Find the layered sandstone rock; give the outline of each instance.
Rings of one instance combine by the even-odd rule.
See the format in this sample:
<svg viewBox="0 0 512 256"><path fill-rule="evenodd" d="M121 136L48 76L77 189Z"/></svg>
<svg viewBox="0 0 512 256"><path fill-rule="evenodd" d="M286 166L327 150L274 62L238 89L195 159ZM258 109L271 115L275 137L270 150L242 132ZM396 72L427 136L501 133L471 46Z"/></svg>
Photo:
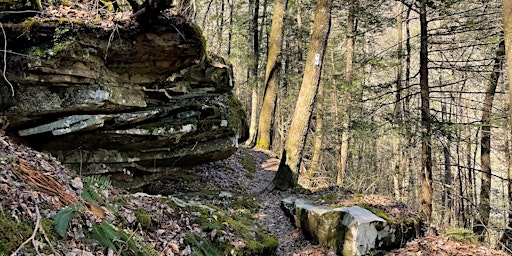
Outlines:
<svg viewBox="0 0 512 256"><path fill-rule="evenodd" d="M144 181L185 166L226 158L234 152L239 142L245 139L247 131L246 118L239 101L232 94L233 83L231 67L221 58L207 56L200 29L178 17L161 18L150 26L118 25L109 28L73 19L36 18L13 24L4 24L7 37L7 81L1 78L0 85L3 111L9 123L8 131L19 136L31 146L37 149L50 152L60 160L84 174L107 173L121 179L123 184L130 187L142 185ZM9 83L13 85L12 92Z"/></svg>

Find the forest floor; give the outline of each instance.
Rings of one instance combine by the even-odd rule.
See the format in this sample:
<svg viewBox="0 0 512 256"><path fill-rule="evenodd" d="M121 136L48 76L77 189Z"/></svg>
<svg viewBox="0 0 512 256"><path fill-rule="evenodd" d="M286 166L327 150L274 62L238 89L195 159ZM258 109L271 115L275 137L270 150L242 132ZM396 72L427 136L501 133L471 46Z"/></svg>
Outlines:
<svg viewBox="0 0 512 256"><path fill-rule="evenodd" d="M256 195L261 199L260 208L256 217L259 223L263 225L270 233L277 237L279 241L279 245L277 249L276 255L293 255L300 256L313 255L317 256L322 255L337 255L332 249L326 248L319 245L314 245L304 237L301 231L293 226L290 220L284 213L280 207L280 203L282 199L297 195L289 192L275 190L270 193L265 193L260 195L260 193L266 189L272 181L278 168L279 162L278 156L271 151L242 148L229 159L223 161L233 167L238 166L233 162L243 162L243 159L248 155L254 160L255 166L255 174L248 176L244 174L248 171L242 168L236 171L243 173L239 178L238 182L240 182L246 187L250 189L250 192ZM214 163L209 166L212 172L220 171L216 175L218 175L221 181L229 180L230 174L216 168Z"/></svg>
<svg viewBox="0 0 512 256"><path fill-rule="evenodd" d="M192 232L200 237L221 240L238 248L249 247L248 240L242 240L236 230L236 226L246 228L250 226L233 221L236 216L244 216L234 204L239 193L247 194L242 198L242 205L250 205L250 201L256 202L250 217L279 240L276 252L278 256L336 255L332 249L310 243L299 230L295 228L280 207L281 200L291 196L302 196L291 192L273 191L267 194L259 195L271 182L276 172L279 161L278 156L270 152L241 148L228 159L192 167L184 173L179 173L168 179L162 179L145 188L145 193L132 194L111 187L100 191L97 202L100 207L92 207L82 199L88 178L78 176L50 156L33 150L5 136L0 136L0 255L120 255L127 245L119 242L128 233L132 237L143 240L142 246L149 244L158 255L198 255L188 237ZM405 248L393 251L387 255L502 255L508 254L469 243L457 242L448 237L430 235L410 242ZM170 199L183 205L186 200L201 202L202 206L211 205L217 209L227 208L220 214L210 212L209 219L225 218L225 222L215 229L206 230L193 221L201 218L201 210L190 204L186 207L176 207L176 203L169 203ZM64 237L59 237L53 230L57 213L67 205L81 201L88 209L82 210L69 220ZM117 239L101 238L111 243L108 249L93 239L86 239L96 228L104 231ZM150 220L144 228L139 209L145 209ZM265 233L258 228L248 233ZM226 195L235 198L227 204ZM210 191L210 195L199 195L205 191ZM268 252L255 255L269 255ZM105 220L115 226L105 224ZM183 200L171 199L175 197Z"/></svg>

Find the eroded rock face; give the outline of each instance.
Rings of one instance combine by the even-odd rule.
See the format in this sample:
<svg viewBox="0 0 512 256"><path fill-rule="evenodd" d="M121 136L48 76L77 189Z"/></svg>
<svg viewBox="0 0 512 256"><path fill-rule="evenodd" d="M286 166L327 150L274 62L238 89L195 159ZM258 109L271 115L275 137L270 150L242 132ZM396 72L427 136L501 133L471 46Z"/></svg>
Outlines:
<svg viewBox="0 0 512 256"><path fill-rule="evenodd" d="M418 223L406 221L391 223L379 217L367 210L358 206L333 208L333 207L315 205L307 200L292 198L287 198L281 201L282 208L291 219L295 226L301 229L306 236L314 242L334 248L338 254L346 256L365 255L375 253L380 250L387 250L399 247L417 236Z"/></svg>
<svg viewBox="0 0 512 256"><path fill-rule="evenodd" d="M200 29L176 17L171 19L161 19L150 27L119 27L111 30L70 20L36 20L14 24L4 24L8 38L7 51L7 78L14 87L14 97L3 78L0 82L3 109L9 122L8 131L19 136L35 149L51 152L64 163L79 168L83 174L107 173L128 174L146 174L151 174L168 171L167 167L173 168L226 158L234 152L239 142L245 139L247 132L246 117L240 103L232 94L233 83L231 67L219 58L215 60L206 56L204 42Z"/></svg>

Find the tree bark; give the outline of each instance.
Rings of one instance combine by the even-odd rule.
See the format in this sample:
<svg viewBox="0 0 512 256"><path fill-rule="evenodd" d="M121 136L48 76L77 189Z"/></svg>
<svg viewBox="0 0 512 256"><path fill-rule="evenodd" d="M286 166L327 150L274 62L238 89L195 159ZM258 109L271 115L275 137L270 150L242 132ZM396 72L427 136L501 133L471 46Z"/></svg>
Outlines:
<svg viewBox="0 0 512 256"><path fill-rule="evenodd" d="M324 103L323 94L323 88L324 86L320 83L318 91L318 99L315 110L316 119L315 124L315 134L313 150L313 154L308 174L309 187L313 187L314 183L314 177L319 165L321 156L322 149L323 129L323 101Z"/></svg>
<svg viewBox="0 0 512 256"><path fill-rule="evenodd" d="M421 170L422 184L420 203L421 203L421 211L424 216L427 224L431 222L432 210L432 157L431 134L430 100L430 96L428 74L428 33L427 10L427 0L421 0L419 13L420 17L420 31L421 36L420 43L420 79L421 101L421 129L422 149L421 158L422 166Z"/></svg>
<svg viewBox="0 0 512 256"><path fill-rule="evenodd" d="M344 94L341 113L341 122L342 129L340 151L337 178L337 185L341 187L342 186L346 170L349 146L349 138L350 134L349 130L352 95L351 92L352 88L353 72L354 39L354 30L355 8L354 0L350 0L349 5L349 9L347 23L347 46L346 55L345 78L345 88L346 90Z"/></svg>
<svg viewBox="0 0 512 256"><path fill-rule="evenodd" d="M479 217L475 226L474 227L474 233L480 235L480 240L483 241L485 237L486 229L489 222L491 208L490 201L491 179L492 172L491 165L491 112L492 110L494 97L498 83L499 78L502 68L503 56L505 55L504 42L501 42L496 51L493 63L493 69L485 95L484 102L482 108L482 113L481 124L482 122L481 133L480 162L481 168L480 177L481 181L480 198L478 207L479 213Z"/></svg>
<svg viewBox="0 0 512 256"><path fill-rule="evenodd" d="M247 141L246 140L246 145L250 146L254 146L257 130L258 108L259 99L258 95L259 81L258 77L259 59L260 54L259 51L259 28L258 24L259 8L259 4L260 0L249 0L249 14L252 18L250 22L251 39L250 45L251 64L249 68L248 82L249 82L252 88L251 93L251 111L249 131L249 137Z"/></svg>
<svg viewBox="0 0 512 256"><path fill-rule="evenodd" d="M396 90L395 98L394 115L394 121L400 125L395 126L396 134L394 134L393 143L393 167L394 171L393 176L394 193L395 199L400 200L402 196L400 187L401 175L403 175L402 164L402 143L401 132L402 126L401 122L402 116L402 102L401 98L402 84L402 66L403 56L402 52L403 28L403 24L402 17L403 7L402 3L398 2L397 17L396 21L397 27L397 43L398 47L397 62Z"/></svg>
<svg viewBox="0 0 512 256"><path fill-rule="evenodd" d="M442 221L445 225L450 225L452 218L451 210L454 208L453 204L452 195L453 185L452 187L453 179L452 171L451 154L450 150L451 146L451 141L448 137L443 144L444 166L444 177L442 195L441 197L443 206L441 215ZM442 123L450 123L451 110L449 114L445 103L442 103Z"/></svg>
<svg viewBox="0 0 512 256"><path fill-rule="evenodd" d="M293 115L291 125L287 137L280 164L277 173L273 182L275 188L283 190L289 188L296 187L298 181L300 166L300 162L302 155L309 125L319 85L324 55L330 30L332 0L318 0L315 10L315 15L310 44L307 56L305 69L300 91Z"/></svg>
<svg viewBox="0 0 512 256"><path fill-rule="evenodd" d="M271 134L273 123L273 118L275 110L277 94L279 82L279 74L281 66L281 53L283 33L283 23L287 7L288 0L275 0L272 21L272 25L270 35L269 49L267 63L265 79L265 91L258 124L256 147L265 149L269 149L272 144L271 138Z"/></svg>
<svg viewBox="0 0 512 256"><path fill-rule="evenodd" d="M302 0L297 0L296 4L297 14L297 60L300 62L302 62L303 58L303 52L302 54L303 49L303 45L302 40L303 42L302 23Z"/></svg>
<svg viewBox="0 0 512 256"><path fill-rule="evenodd" d="M227 55L228 59L230 57L231 53L232 44L233 26L234 26L233 21L234 2L234 0L228 0L229 10L229 19L228 36Z"/></svg>

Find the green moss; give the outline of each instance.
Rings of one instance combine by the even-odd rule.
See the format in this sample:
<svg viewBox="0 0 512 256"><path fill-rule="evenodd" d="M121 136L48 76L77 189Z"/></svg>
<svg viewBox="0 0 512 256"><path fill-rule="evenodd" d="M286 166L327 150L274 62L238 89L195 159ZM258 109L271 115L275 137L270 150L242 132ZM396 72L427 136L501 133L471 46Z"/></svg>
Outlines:
<svg viewBox="0 0 512 256"><path fill-rule="evenodd" d="M393 219L392 219L381 209L376 209L374 213L377 216L383 219L387 222L390 223L394 223Z"/></svg>
<svg viewBox="0 0 512 256"><path fill-rule="evenodd" d="M39 26L40 22L35 19L30 18L28 19L27 19L20 24L20 26L25 33L29 33L34 27Z"/></svg>
<svg viewBox="0 0 512 256"><path fill-rule="evenodd" d="M191 222L198 224L204 231L209 232L213 230L228 232L233 233L237 240L243 242L245 246L235 248L231 241L226 241L222 236L212 241L207 240L201 241L196 241L199 243L191 243L191 246L198 247L195 249L201 249L204 242L212 242L212 245L224 252L223 255L269 255L273 253L276 248L278 243L276 238L266 233L262 227L251 217L253 211L239 208L240 207L247 207L253 210L257 208L257 200L252 200L248 199L248 195L237 195L237 199L234 201L232 206L236 206L234 214L232 210L228 213L217 207L212 205L207 206L214 210L214 211L198 206L190 206L185 209L189 212L195 212L199 214ZM243 201L255 201L255 204L244 205Z"/></svg>
<svg viewBox="0 0 512 256"><path fill-rule="evenodd" d="M211 57L207 54L207 45L205 36L203 35L201 27L198 26L198 25L191 23L190 24L191 26L194 31L200 36L201 46L201 61L203 64L208 63L211 61Z"/></svg>
<svg viewBox="0 0 512 256"><path fill-rule="evenodd" d="M331 194L327 194L323 196L322 197L323 202L327 204L331 204L338 200L340 196L338 194L332 193Z"/></svg>
<svg viewBox="0 0 512 256"><path fill-rule="evenodd" d="M229 172L235 172L234 168L232 168L232 167L225 164L219 162L215 162L214 164L215 166L223 169Z"/></svg>
<svg viewBox="0 0 512 256"><path fill-rule="evenodd" d="M362 203L357 204L357 206L358 206L372 212L374 211L373 207L369 204L364 202Z"/></svg>
<svg viewBox="0 0 512 256"><path fill-rule="evenodd" d="M249 194L242 193L238 195L237 195L235 199L232 203L232 207L235 209L240 210L246 209L250 211L251 212L257 212L259 208L259 202L261 201L260 199Z"/></svg>
<svg viewBox="0 0 512 256"><path fill-rule="evenodd" d="M356 193L355 192L354 196L360 198L364 197L365 195L364 194Z"/></svg>
<svg viewBox="0 0 512 256"><path fill-rule="evenodd" d="M33 226L29 223L23 220L17 220L11 216L6 212L2 210L0 205L0 255L9 255L21 245L24 241L30 237L33 231ZM32 251L31 244L28 245L29 251Z"/></svg>
<svg viewBox="0 0 512 256"><path fill-rule="evenodd" d="M242 166L246 171L246 176L250 178L251 178L255 175L256 171L256 166L254 160L251 155L246 152L244 152L241 161L240 159L240 163Z"/></svg>
<svg viewBox="0 0 512 256"><path fill-rule="evenodd" d="M456 241L459 242L471 244L478 244L478 241L476 237L471 230L463 228L455 228L447 231L445 235L451 239Z"/></svg>
<svg viewBox="0 0 512 256"><path fill-rule="evenodd" d="M143 208L139 208L135 210L135 214L137 221L137 222L143 230L146 230L150 228L152 220L151 221L151 216L147 210Z"/></svg>
<svg viewBox="0 0 512 256"><path fill-rule="evenodd" d="M256 223L248 216L236 215L232 218L227 218L226 222L233 230L236 237L245 242L246 246L245 248L239 248L239 252L234 248L235 255L271 255L278 246L278 242L276 238L264 232L260 226Z"/></svg>

